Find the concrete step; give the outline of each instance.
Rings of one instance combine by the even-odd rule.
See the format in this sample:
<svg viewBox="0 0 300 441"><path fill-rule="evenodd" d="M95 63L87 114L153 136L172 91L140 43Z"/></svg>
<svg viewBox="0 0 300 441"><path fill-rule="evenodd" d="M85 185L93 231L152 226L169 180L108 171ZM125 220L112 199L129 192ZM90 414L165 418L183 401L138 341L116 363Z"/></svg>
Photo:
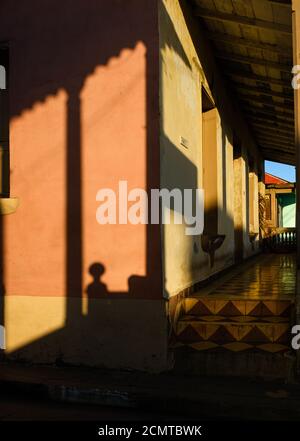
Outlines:
<svg viewBox="0 0 300 441"><path fill-rule="evenodd" d="M178 302L174 316L171 341L176 369L179 373L200 375L219 376L259 377L287 379L293 377L296 357L291 347L291 328L295 321L295 283L296 277L294 256L263 255L243 265L202 287L195 293Z"/></svg>
<svg viewBox="0 0 300 441"><path fill-rule="evenodd" d="M174 355L175 361L174 372L189 377L197 376L200 380L206 377L218 378L229 377L241 377L250 379L279 380L286 382L295 382L295 377L296 359L294 354L289 351L281 352L270 352L254 349L246 350L238 352L218 348L214 350L200 351L185 345L174 349ZM224 383L227 382L223 379Z"/></svg>
<svg viewBox="0 0 300 441"><path fill-rule="evenodd" d="M279 316L268 316L260 317L245 315L227 317L214 315L202 316L196 316L186 315L177 322L172 346L175 360L175 371L187 375L212 376L232 376L254 378L293 380L295 371L295 355L290 345L291 339L291 325L289 317Z"/></svg>

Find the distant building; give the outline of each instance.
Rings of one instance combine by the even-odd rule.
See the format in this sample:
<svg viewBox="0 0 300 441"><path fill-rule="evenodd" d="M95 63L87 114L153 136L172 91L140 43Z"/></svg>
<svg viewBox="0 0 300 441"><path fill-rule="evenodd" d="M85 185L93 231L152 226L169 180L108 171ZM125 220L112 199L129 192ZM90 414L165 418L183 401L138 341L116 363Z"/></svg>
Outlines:
<svg viewBox="0 0 300 441"><path fill-rule="evenodd" d="M268 228L295 228L296 222L296 198L295 189L296 185L283 179L268 173L265 174L266 196L266 223Z"/></svg>

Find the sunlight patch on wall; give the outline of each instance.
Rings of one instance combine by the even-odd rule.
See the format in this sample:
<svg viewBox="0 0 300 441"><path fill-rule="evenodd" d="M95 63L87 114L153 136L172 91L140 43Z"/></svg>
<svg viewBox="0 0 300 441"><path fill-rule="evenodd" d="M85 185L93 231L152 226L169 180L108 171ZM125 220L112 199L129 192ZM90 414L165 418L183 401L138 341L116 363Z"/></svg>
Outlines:
<svg viewBox="0 0 300 441"><path fill-rule="evenodd" d="M129 190L136 188L146 189L147 181L147 108L146 95L147 85L146 48L142 42L138 42L134 49L123 49L118 57L114 57L104 66L98 66L85 82L81 92L82 178L83 212L83 243L84 289L86 294L89 285L94 281L89 269L94 264L104 266L99 283L103 287L100 296L106 291L111 294L128 292L128 279L133 276L146 276L146 225L134 225L99 225L96 220L96 211L99 205L96 201L96 194L100 189L107 188L114 190L118 196L118 185L121 180L127 181Z"/></svg>

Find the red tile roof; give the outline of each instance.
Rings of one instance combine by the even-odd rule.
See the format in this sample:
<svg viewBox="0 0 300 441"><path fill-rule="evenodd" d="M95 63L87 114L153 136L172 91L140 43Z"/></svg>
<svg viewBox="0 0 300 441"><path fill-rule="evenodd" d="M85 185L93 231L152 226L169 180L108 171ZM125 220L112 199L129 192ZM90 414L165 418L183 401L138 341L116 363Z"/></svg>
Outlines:
<svg viewBox="0 0 300 441"><path fill-rule="evenodd" d="M284 184L289 183L289 182L283 179L273 175L269 173L265 173L265 184Z"/></svg>

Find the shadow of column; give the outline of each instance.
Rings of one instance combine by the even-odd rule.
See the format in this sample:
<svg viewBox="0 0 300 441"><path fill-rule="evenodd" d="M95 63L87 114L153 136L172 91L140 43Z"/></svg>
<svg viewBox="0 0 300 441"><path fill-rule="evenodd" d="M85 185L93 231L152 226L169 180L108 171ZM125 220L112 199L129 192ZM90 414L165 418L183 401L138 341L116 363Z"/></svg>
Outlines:
<svg viewBox="0 0 300 441"><path fill-rule="evenodd" d="M3 220L1 214L0 216L0 324L4 329L5 324L4 322L5 318L4 313L5 309L5 293L4 272L4 268L3 247ZM5 357L5 353L3 349L1 348L3 342L1 340L0 345L0 360L4 358ZM0 338L3 336L2 331L0 334Z"/></svg>
<svg viewBox="0 0 300 441"><path fill-rule="evenodd" d="M81 301L71 301L76 298L80 299L82 295L82 196L81 181L82 177L81 166L81 107L80 94L82 83L81 81L73 84L68 90L67 113L67 128L66 151L66 324L72 323L81 316Z"/></svg>

